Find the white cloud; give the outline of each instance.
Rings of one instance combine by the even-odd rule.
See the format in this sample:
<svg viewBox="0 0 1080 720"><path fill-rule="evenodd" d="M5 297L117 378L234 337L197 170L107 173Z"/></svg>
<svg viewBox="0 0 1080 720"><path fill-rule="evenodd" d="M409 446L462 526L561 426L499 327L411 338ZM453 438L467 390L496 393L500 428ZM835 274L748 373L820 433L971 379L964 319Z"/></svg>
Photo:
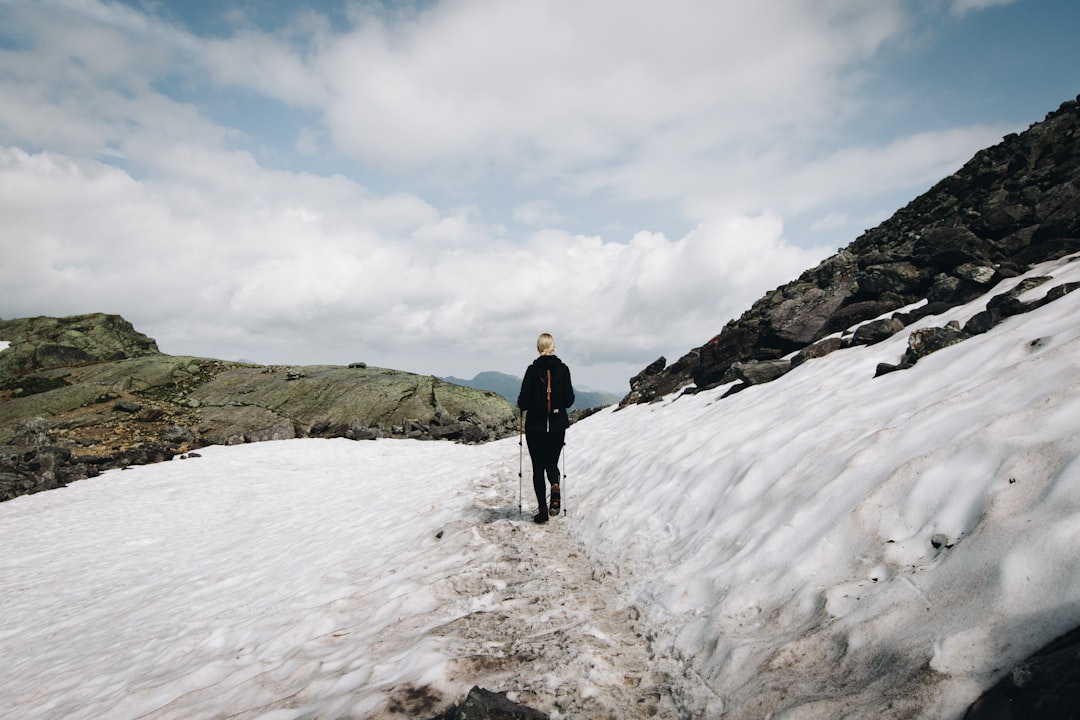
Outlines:
<svg viewBox="0 0 1080 720"><path fill-rule="evenodd" d="M553 202L546 200L534 200L515 207L513 211L513 216L515 220L525 225L534 227L539 226L553 226L562 224L567 220L566 216L559 212Z"/></svg>
<svg viewBox="0 0 1080 720"><path fill-rule="evenodd" d="M304 155L315 155L321 151L323 143L323 133L318 129L309 127L301 128L297 137L295 145L296 150Z"/></svg>
<svg viewBox="0 0 1080 720"><path fill-rule="evenodd" d="M290 105L320 108L326 101L326 89L320 74L311 67L307 52L298 50L280 39L265 34L249 31L223 39L191 41L197 49L192 61L200 64L215 82L255 91Z"/></svg>
<svg viewBox="0 0 1080 720"><path fill-rule="evenodd" d="M430 348L447 347L482 370L486 358L521 357L521 336L558 326L564 347L597 363L649 355L666 346L683 350L702 341L702 329L716 327L763 291L820 259L820 253L785 246L777 217L705 223L681 240L641 232L628 245L554 231L538 231L524 245L499 238L467 213L443 217L414 197L374 198L345 179L267 173L243 157L190 154L184 183L138 182L109 165L7 148L0 155L0 214L8 220L1 250L10 259L0 271L5 315L70 314L101 310L123 314L175 353L184 348L192 331L221 340L219 352L232 357L251 357L245 343L312 347L296 361L344 361L367 348L391 347L413 367L435 370Z"/></svg>
<svg viewBox="0 0 1080 720"><path fill-rule="evenodd" d="M492 0L448 0L407 12L350 3L351 28L336 28L310 11L271 31L250 26L212 38L200 37L122 4L89 0L47 0L0 3L0 20L20 41L0 50L0 213L3 218L0 315L67 314L100 310L123 313L170 351L267 360L336 362L364 359L429 372L513 371L540 328L557 332L562 350L620 375L618 382L593 378L591 384L613 387L661 352L671 355L701 343L761 294L822 259L824 248L795 248L783 234L784 217L793 213L845 213L837 202L866 192L935 181L1004 129L980 126L908 134L876 143L837 143L835 127L858 112L857 87L861 64L909 30L909 6L901 0L778 0L766 4L726 1L505 3ZM574 232L572 224L593 202L624 210L662 202L682 208L690 233L663 234L663 222L636 225L612 212L624 235L614 239ZM282 146L261 151L260 118L224 116L250 98L304 116L284 129ZM267 165L289 154L353 174L324 176ZM532 234L519 237L496 223L512 218ZM417 189L450 186L443 204Z"/></svg>
<svg viewBox="0 0 1080 720"><path fill-rule="evenodd" d="M187 153L186 177L165 182L138 182L114 167L48 154L31 155L14 148L0 153L0 211L9 222L3 241L5 256L16 259L4 265L5 306L65 313L119 306L151 322L183 308L215 316L223 322L257 321L272 308L291 303L301 315L305 305L320 307L343 291L336 279L349 268L349 257L377 256L396 231L439 219L434 210L418 199L402 195L375 198L346 179L267 173L243 156ZM252 284L265 285L261 310L245 302ZM15 252L41 243L48 249L40 253ZM62 285L74 280L80 283L65 293ZM390 271L383 282L394 282Z"/></svg>
<svg viewBox="0 0 1080 720"><path fill-rule="evenodd" d="M850 218L845 214L841 213L829 213L811 224L811 230L815 231L830 230L848 227L851 222Z"/></svg>
<svg viewBox="0 0 1080 720"><path fill-rule="evenodd" d="M876 195L897 188L928 188L942 178L955 172L980 149L999 142L1004 134L1015 128L977 125L901 136L881 146L855 145L842 148L818 160L793 169L787 173L776 173L777 181L781 183L776 196L788 199L783 208L787 211L798 212L820 205L829 198Z"/></svg>
<svg viewBox="0 0 1080 720"><path fill-rule="evenodd" d="M526 5L465 0L440 4L419 17L393 26L374 16L330 45L320 63L331 90L325 117L341 149L364 159L397 167L426 166L467 158L497 165L509 158L549 174L613 163L622 167L628 152L635 164L658 146L668 151L681 144L679 160L737 143L773 142L777 128L799 129L831 117L840 99L836 73L865 58L904 25L896 3L833 2L827 5L796 0L768 4L679 2L663 4L583 3L558 2Z"/></svg>

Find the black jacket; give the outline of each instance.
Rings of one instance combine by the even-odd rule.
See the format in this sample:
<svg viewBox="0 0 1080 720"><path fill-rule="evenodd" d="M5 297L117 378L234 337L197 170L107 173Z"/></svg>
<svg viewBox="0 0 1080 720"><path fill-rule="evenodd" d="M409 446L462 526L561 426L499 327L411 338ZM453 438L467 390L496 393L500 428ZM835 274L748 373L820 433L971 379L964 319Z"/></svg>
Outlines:
<svg viewBox="0 0 1080 720"><path fill-rule="evenodd" d="M555 355L540 355L526 370L517 401L518 408L526 412L525 430L542 431L565 430L569 425L567 410L573 405L575 398L569 368ZM548 414L547 381L549 370L551 379L551 413Z"/></svg>

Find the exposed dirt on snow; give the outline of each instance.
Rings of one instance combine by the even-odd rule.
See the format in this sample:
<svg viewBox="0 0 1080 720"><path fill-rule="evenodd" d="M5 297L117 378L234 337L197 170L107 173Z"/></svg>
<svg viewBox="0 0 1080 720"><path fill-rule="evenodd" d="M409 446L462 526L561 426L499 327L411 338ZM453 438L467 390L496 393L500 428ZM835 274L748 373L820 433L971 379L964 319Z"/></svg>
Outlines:
<svg viewBox="0 0 1080 720"><path fill-rule="evenodd" d="M523 508L519 514L517 457L494 465L476 481L477 515L458 528L448 529L471 546L470 560L437 591L445 598L444 614L453 617L430 631L443 639L452 659L447 674L451 682L461 685L460 698L445 698L443 705L462 698L473 684L506 694L511 699L550 714L552 718L612 718L683 717L687 686L700 685L679 662L654 655L651 634L636 609L620 595L617 577L594 567L568 531L574 521L573 506L543 526L531 522L535 507L529 469L525 471ZM385 717L400 717L408 708L409 696L423 696L423 688L402 688Z"/></svg>

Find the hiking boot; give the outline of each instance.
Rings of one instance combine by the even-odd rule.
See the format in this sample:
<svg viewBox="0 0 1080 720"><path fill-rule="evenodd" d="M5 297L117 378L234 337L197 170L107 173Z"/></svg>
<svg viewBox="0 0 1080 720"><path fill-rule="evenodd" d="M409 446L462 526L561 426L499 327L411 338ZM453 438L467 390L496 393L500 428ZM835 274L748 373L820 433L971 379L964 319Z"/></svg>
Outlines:
<svg viewBox="0 0 1080 720"><path fill-rule="evenodd" d="M547 523L549 519L549 515L546 513L539 513L533 516L533 521L538 524L543 524Z"/></svg>
<svg viewBox="0 0 1080 720"><path fill-rule="evenodd" d="M550 516L556 516L559 514L561 507L561 497L559 484L552 484L551 489L551 499L549 509Z"/></svg>

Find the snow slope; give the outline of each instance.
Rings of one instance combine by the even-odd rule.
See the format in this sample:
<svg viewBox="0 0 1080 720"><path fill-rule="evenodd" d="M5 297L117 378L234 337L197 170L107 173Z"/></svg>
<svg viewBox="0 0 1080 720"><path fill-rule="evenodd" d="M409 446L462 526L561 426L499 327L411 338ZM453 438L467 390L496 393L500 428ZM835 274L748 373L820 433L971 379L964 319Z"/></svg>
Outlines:
<svg viewBox="0 0 1080 720"><path fill-rule="evenodd" d="M924 358L912 369L873 378L877 362L898 362L906 347L907 331L881 344L842 351L802 366L779 380L718 401L725 388L652 406L635 406L581 425L574 436L573 463L583 479L579 535L600 563L622 567L632 576L625 589L665 630L666 649L698 669L711 692L699 701L707 716L728 718L955 717L1004 671L1058 635L1080 624L1080 339L1080 292L1026 315L1010 318L990 332ZM1029 274L1055 274L1055 280L1023 296L1031 300L1060 282L1080 280L1080 263L1059 262ZM966 320L986 304L984 299L912 327ZM1018 278L993 290L995 295L1017 284Z"/></svg>
<svg viewBox="0 0 1080 720"><path fill-rule="evenodd" d="M720 400L725 388L595 415L570 429L566 458L566 516L535 527L526 476L520 518L517 438L478 447L408 441L299 440L204 449L200 457L119 471L0 505L0 655L0 718L350 718L431 717L479 683L559 717L954 718L1002 673L1055 636L1080 625L1080 327L1080 292L920 360L914 368L873 379L876 363L899 361L908 332L877 345L846 350L808 363L775 382ZM1080 262L1060 261L1034 270L1056 278L1027 296L1080 277ZM965 320L984 306L984 299L918 325Z"/></svg>

